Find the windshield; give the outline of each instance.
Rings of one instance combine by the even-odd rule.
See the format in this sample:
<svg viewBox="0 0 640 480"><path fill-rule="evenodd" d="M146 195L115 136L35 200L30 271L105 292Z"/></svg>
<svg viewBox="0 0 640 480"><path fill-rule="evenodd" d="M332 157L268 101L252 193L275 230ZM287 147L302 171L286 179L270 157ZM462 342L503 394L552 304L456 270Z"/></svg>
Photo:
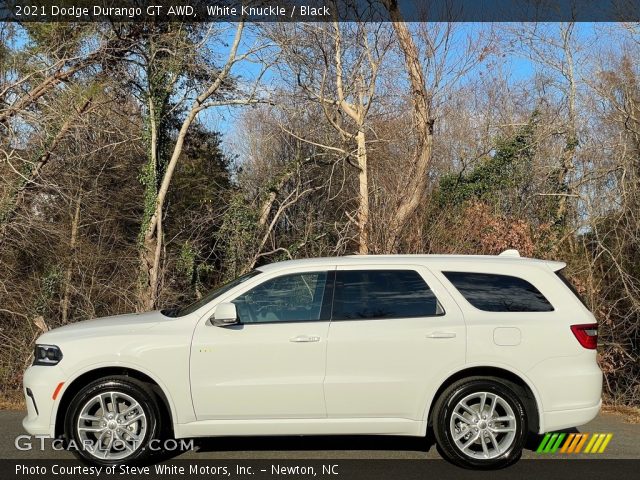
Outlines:
<svg viewBox="0 0 640 480"><path fill-rule="evenodd" d="M207 304L216 298L249 279L261 273L259 270L254 270L241 276L230 282L225 284L217 289L211 291L195 302L189 305L188 306L162 310L162 314L169 317L180 317L194 312L203 306Z"/></svg>

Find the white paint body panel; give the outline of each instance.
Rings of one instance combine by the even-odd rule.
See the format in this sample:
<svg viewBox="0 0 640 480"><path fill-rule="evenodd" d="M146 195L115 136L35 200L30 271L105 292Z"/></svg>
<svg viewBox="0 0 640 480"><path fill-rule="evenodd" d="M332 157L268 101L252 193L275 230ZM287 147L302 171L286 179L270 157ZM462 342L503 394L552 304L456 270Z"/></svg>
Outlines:
<svg viewBox="0 0 640 480"><path fill-rule="evenodd" d="M28 414L22 424L29 433L53 436L57 416L66 413L59 403L68 387L83 374L104 367L119 367L140 371L158 384L167 398L176 437L234 435L358 434L424 435L430 407L439 388L452 375L474 367L497 367L518 376L532 391L539 414L540 432L576 426L589 422L599 412L602 376L596 361L596 351L583 349L573 335L569 325L595 322L594 317L553 273L564 264L506 256L406 256L401 255L328 258L283 262L260 267L261 273L190 314L174 319L155 312L106 318L77 323L45 333L36 343L58 345L65 356L58 366L31 366L24 375L24 386L32 390L39 412L27 397ZM216 327L207 323L218 303L227 302L268 279L288 273L348 269L385 269L416 269L433 291L445 310L444 316L383 320L297 322ZM470 305L442 274L443 270L515 275L532 283L555 307L553 312L529 313L498 313L481 311ZM297 336L318 337L317 342L290 342ZM58 382L65 382L55 401L51 397Z"/></svg>

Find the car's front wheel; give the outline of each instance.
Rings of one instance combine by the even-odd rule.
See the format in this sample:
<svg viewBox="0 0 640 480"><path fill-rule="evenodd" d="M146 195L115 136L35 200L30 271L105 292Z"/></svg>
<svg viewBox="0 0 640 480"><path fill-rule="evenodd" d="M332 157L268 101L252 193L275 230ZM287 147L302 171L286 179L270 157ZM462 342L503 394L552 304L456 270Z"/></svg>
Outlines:
<svg viewBox="0 0 640 480"><path fill-rule="evenodd" d="M498 378L485 378L475 377L458 381L447 388L438 399L434 407L433 428L437 442L443 454L451 461L461 466L473 468L500 468L511 464L520 457L526 436L527 428L526 411L520 398L521 394L518 386Z"/></svg>
<svg viewBox="0 0 640 480"><path fill-rule="evenodd" d="M150 448L151 441L160 437L160 419L159 410L153 392L143 383L125 376L114 376L95 380L80 390L72 400L68 409L65 424L65 435L74 454L83 460L94 464L107 465L140 462L147 458L152 452Z"/></svg>

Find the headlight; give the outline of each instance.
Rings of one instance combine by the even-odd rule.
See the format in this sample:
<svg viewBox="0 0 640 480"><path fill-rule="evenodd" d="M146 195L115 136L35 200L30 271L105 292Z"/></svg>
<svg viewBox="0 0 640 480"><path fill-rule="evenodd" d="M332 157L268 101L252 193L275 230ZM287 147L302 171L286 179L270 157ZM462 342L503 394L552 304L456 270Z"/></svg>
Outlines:
<svg viewBox="0 0 640 480"><path fill-rule="evenodd" d="M35 344L34 360L33 365L44 365L48 366L55 365L59 363L63 357L62 353L59 347L54 345L49 345Z"/></svg>

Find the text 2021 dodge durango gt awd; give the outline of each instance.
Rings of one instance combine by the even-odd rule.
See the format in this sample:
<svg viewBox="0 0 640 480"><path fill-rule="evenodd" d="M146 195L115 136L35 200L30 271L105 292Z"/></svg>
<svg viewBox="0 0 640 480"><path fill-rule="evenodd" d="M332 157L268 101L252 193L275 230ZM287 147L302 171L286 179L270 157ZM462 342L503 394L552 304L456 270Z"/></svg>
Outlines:
<svg viewBox="0 0 640 480"><path fill-rule="evenodd" d="M522 258L513 250L497 256L358 256L287 261L263 266L214 291L186 308L90 320L48 331L37 340L34 363L23 376L28 413L22 424L30 434L65 437L82 459L98 464L129 463L147 458L150 443L168 436L179 438L211 436L368 434L423 436L432 432L443 454L458 465L480 468L500 467L518 459L528 432L545 432L582 425L597 416L601 403L602 375L596 361L597 325L594 317L559 273L565 263Z"/></svg>

